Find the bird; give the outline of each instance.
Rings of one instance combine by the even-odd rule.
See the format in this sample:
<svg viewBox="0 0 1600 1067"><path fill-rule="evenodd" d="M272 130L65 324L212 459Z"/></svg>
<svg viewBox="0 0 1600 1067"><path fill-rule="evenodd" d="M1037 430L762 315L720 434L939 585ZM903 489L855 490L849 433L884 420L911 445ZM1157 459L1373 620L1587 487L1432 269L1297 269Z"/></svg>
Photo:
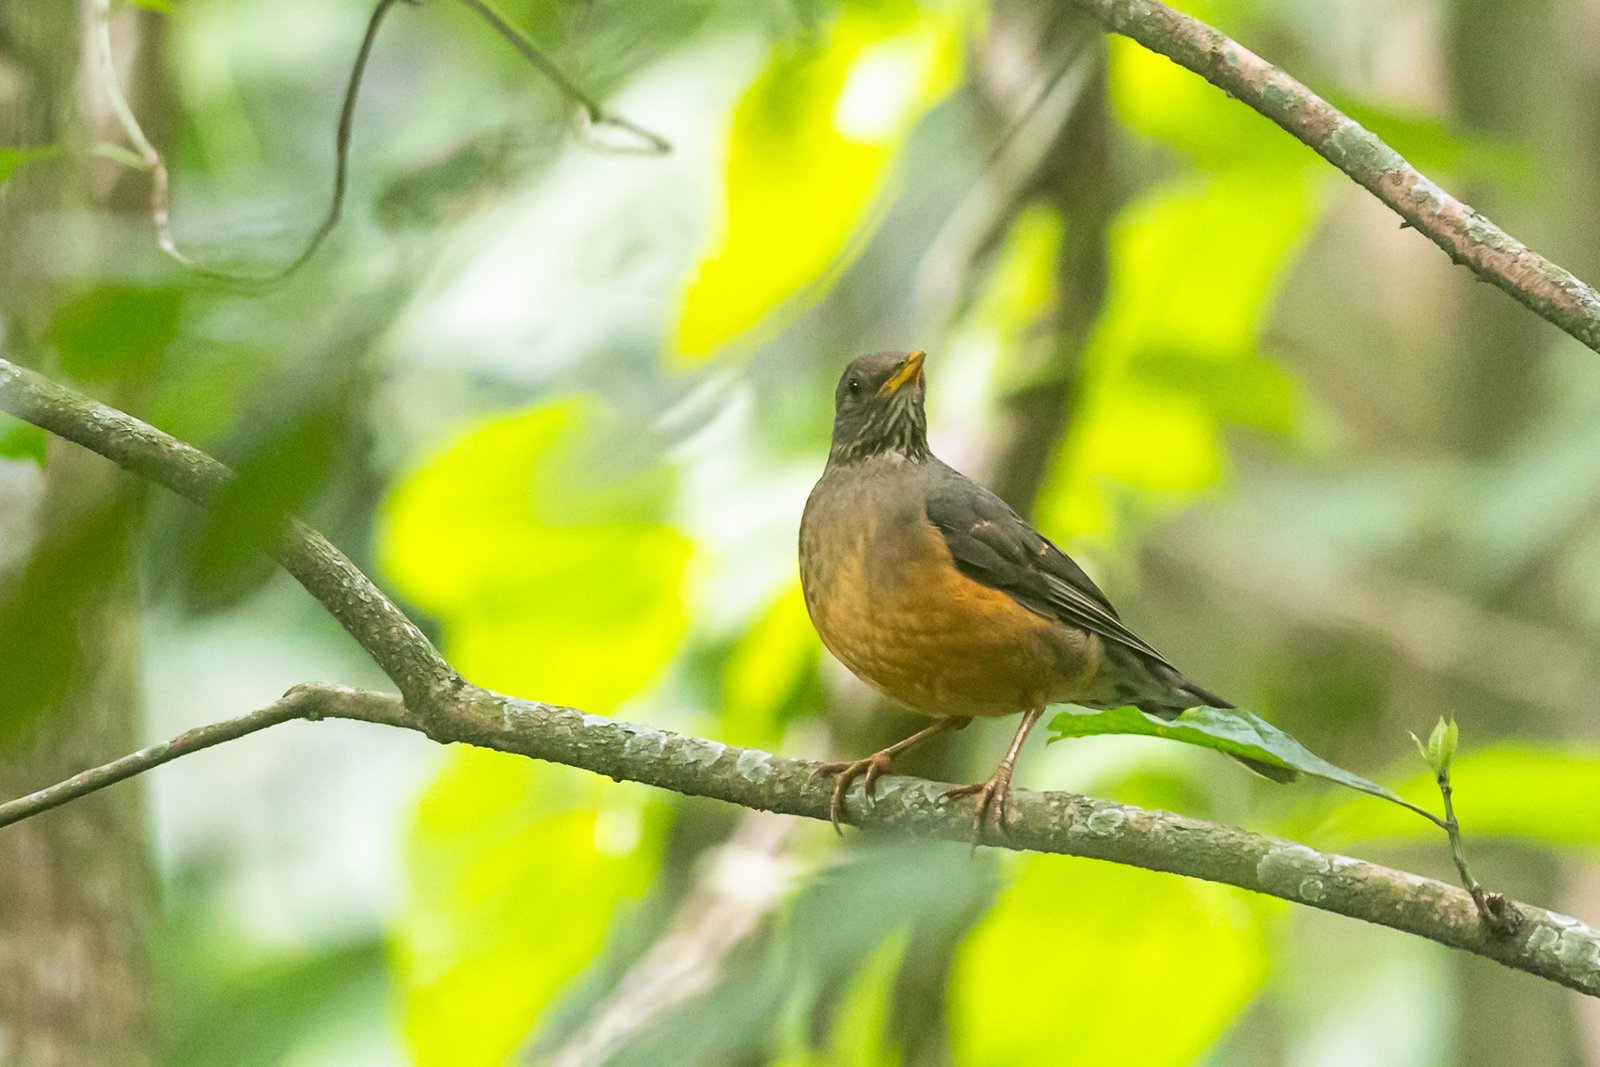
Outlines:
<svg viewBox="0 0 1600 1067"><path fill-rule="evenodd" d="M825 647L855 675L892 701L934 721L906 738L860 760L819 764L813 775L834 778L829 815L838 832L847 789L864 776L867 799L897 756L941 734L965 728L973 719L1023 715L1007 752L989 779L947 791L944 799L977 796L975 846L989 828L1004 833L1006 807L1018 754L1048 705L1067 703L1098 710L1130 705L1170 720L1192 707L1230 708L1234 706L1191 680L1124 624L1105 594L1074 561L993 493L942 462L928 449L923 351L871 353L852 360L837 381L831 445L824 471L808 496L799 530L799 566L805 606ZM1295 776L1285 768L1243 759L1255 772L1282 782Z"/></svg>

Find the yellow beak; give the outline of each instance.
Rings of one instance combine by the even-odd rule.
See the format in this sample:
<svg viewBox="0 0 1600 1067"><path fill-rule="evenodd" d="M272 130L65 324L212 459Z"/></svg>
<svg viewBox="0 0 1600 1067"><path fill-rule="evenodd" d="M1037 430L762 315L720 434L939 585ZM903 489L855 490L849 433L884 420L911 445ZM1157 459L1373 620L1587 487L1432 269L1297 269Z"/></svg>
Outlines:
<svg viewBox="0 0 1600 1067"><path fill-rule="evenodd" d="M914 380L920 383L922 379L921 371L926 355L925 351L917 350L909 353L896 371L879 389L878 396L882 397L897 393L901 387Z"/></svg>

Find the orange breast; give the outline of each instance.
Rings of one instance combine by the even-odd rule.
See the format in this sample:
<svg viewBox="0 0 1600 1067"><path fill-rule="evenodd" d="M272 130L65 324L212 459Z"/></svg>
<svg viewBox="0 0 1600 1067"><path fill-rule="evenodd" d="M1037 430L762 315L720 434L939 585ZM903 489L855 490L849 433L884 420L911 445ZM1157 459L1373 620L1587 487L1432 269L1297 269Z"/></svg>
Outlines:
<svg viewBox="0 0 1600 1067"><path fill-rule="evenodd" d="M910 709L932 715L1003 715L1070 698L1095 675L1102 655L1098 638L1038 615L1004 593L964 576L955 567L941 534L928 523L917 529L884 532L862 525L826 563L805 568L807 603L824 644L859 677Z"/></svg>

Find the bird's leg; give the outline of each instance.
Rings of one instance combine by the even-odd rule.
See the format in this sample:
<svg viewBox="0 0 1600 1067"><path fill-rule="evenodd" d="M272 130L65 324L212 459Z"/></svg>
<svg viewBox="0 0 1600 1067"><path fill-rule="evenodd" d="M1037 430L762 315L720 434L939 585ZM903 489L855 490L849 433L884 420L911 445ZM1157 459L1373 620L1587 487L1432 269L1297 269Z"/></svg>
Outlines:
<svg viewBox="0 0 1600 1067"><path fill-rule="evenodd" d="M1025 714L1005 756L991 776L985 781L953 789L943 794L945 800L974 795L979 797L974 846L983 838L986 816L992 815L993 827L1001 833L1005 832L1005 809L1016 762L1027 737L1043 713L1044 708L1035 708Z"/></svg>
<svg viewBox="0 0 1600 1067"><path fill-rule="evenodd" d="M875 783L889 768L894 757L940 734L963 728L971 722L970 717L952 717L942 719L904 739L863 759L851 761L820 764L812 773L811 777L837 776L830 805L830 819L836 832L842 836L840 821L845 793L856 778L865 776L864 793L867 798L875 800Z"/></svg>

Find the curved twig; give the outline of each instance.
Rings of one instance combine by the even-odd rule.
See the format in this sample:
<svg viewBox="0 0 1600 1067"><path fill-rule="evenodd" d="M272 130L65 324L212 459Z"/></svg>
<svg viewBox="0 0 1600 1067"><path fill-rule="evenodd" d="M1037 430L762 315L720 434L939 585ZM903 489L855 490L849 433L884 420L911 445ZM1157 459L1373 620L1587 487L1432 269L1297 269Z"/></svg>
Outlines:
<svg viewBox="0 0 1600 1067"><path fill-rule="evenodd" d="M578 132L581 140L593 149L624 154L662 155L672 151L671 143L660 135L606 109L543 54L527 35L510 23L484 0L461 0L558 88L580 110ZM637 138L640 143L632 146L614 144L596 139L591 135L595 127L609 127L621 130Z"/></svg>
<svg viewBox="0 0 1600 1067"><path fill-rule="evenodd" d="M139 167L151 175L151 216L159 248L169 257L200 277L235 285L254 287L276 284L296 272L317 253L340 221L348 190L349 156L356 104L380 26L390 10L402 0L376 0L346 82L335 137L335 167L331 194L322 218L296 256L280 268L264 273L236 272L205 265L179 248L171 229L170 174L162 156L146 136L122 90L116 73L110 30L111 0L98 0L98 23L93 37L104 92L121 129L133 149L131 156L119 151L115 158ZM672 150L667 139L604 108L537 48L532 41L481 0L461 0L510 43L579 110L578 139L597 151L659 155ZM621 129L641 142L635 146L608 144L590 135L595 126Z"/></svg>

